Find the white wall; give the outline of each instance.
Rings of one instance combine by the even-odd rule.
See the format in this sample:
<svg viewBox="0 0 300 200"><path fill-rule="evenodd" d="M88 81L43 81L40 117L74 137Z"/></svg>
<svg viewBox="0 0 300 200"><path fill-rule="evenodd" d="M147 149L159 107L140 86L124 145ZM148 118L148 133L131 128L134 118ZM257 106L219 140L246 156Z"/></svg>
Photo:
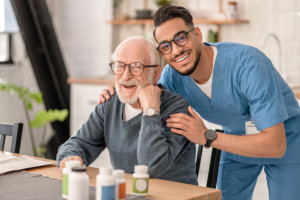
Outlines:
<svg viewBox="0 0 300 200"><path fill-rule="evenodd" d="M111 25L105 22L112 19L112 0L98 1L100 0L75 0L77 1L69 0L52 0L47 2L50 7L53 21L64 57L65 62L68 70L69 76L91 77L104 76L108 74L110 70L108 64L110 59L109 58L111 50L111 42L112 38Z"/></svg>
<svg viewBox="0 0 300 200"><path fill-rule="evenodd" d="M287 81L292 86L300 86L300 59L298 55L300 54L300 0L236 0L238 3L238 11L240 19L246 19L250 21L248 24L232 25L221 25L221 41L225 41L236 42L251 45L261 49L268 55L277 69L279 68L279 50L274 38L269 38L264 48L262 48L261 44L265 36L269 33L274 33L279 37L281 44L281 68L283 68L280 72L284 77L287 73ZM210 18L223 17L218 13L219 7L219 0L211 0L207 1L201 0L176 0L174 4L186 7L190 10L195 18L200 17ZM113 48L117 44L116 40L120 41L133 34L143 35L152 40L152 35L153 25L148 25L144 26L138 25L126 25L124 26L114 26L114 30L117 34L116 39L113 44ZM124 0L120 5L119 11L120 17L127 15L130 17L135 17L135 10L143 7L143 1L131 0ZM216 26L210 25L200 25L204 40L206 42L207 32L210 29L216 30ZM148 7L156 11L157 7L152 1L148 1ZM228 0L223 0L222 8L225 16Z"/></svg>

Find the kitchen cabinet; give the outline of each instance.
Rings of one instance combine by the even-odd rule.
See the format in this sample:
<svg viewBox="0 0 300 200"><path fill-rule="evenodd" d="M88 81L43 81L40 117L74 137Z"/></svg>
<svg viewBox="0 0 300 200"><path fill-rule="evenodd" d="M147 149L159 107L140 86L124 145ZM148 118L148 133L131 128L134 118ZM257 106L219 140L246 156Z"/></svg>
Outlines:
<svg viewBox="0 0 300 200"><path fill-rule="evenodd" d="M98 103L99 97L98 97L102 90L108 88L109 85L113 85L114 82L113 79L105 78L73 78L68 78L68 82L71 86L71 100L70 105L71 103L70 118L70 136L75 135L78 129L80 129L83 124L88 118L91 113L95 108ZM101 154L90 166L97 167L102 166L107 167L111 167L111 165L108 151L106 148Z"/></svg>

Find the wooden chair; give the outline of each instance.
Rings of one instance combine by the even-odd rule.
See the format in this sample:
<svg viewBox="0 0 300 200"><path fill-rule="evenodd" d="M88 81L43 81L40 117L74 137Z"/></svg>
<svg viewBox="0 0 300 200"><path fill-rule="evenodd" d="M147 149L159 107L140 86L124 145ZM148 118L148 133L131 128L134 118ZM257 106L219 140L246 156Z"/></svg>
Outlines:
<svg viewBox="0 0 300 200"><path fill-rule="evenodd" d="M212 149L212 153L211 153L209 169L208 174L207 183L206 185L207 187L216 188L218 173L219 166L220 160L221 150L213 148ZM199 145L197 150L196 163L196 172L198 178L200 168L201 160L202 155L203 147L202 145ZM223 130L217 130L215 131L223 132Z"/></svg>
<svg viewBox="0 0 300 200"><path fill-rule="evenodd" d="M19 153L20 149L22 134L23 124L21 123L17 123L13 124L0 124L0 150L3 151L4 149L4 147L6 136L11 136L12 138L10 152L15 153Z"/></svg>

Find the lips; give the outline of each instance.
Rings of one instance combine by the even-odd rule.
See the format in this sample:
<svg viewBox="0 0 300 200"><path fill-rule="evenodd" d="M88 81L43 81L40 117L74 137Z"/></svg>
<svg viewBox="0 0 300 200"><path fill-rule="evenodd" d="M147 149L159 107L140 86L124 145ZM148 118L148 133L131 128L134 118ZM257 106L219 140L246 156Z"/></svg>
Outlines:
<svg viewBox="0 0 300 200"><path fill-rule="evenodd" d="M178 56L178 57L173 60L177 63L180 63L186 60L190 55L190 53L186 53L186 54Z"/></svg>
<svg viewBox="0 0 300 200"><path fill-rule="evenodd" d="M126 89L131 89L135 87L137 85L123 85L125 84L121 85Z"/></svg>

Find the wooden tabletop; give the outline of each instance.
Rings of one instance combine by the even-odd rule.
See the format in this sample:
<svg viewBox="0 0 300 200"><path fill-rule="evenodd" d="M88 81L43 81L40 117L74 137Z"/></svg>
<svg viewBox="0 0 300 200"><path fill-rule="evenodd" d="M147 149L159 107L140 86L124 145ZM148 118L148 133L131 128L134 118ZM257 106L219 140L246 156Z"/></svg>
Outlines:
<svg viewBox="0 0 300 200"><path fill-rule="evenodd" d="M151 199L168 200L172 199L173 200L182 200L186 199L193 200L221 200L221 191L216 189L209 188L187 184L164 180L151 178L149 184L149 193L146 197ZM25 171L32 173L39 174L53 178L62 179L61 174L59 170L56 165L49 165L45 166L36 168L28 169ZM88 167L87 172L90 178L90 186L96 186L96 177L98 174L98 168ZM126 184L126 193L130 194L132 191L132 175L128 174L125 174Z"/></svg>

